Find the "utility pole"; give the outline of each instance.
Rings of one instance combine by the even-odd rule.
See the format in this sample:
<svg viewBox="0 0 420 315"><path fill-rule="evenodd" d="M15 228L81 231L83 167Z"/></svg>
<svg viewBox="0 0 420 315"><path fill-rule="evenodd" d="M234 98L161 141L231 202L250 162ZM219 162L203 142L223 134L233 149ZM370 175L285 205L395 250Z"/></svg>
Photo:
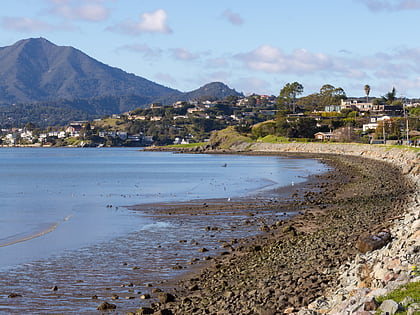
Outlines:
<svg viewBox="0 0 420 315"><path fill-rule="evenodd" d="M385 125L385 120L382 120L383 124L382 123L383 135L383 144L386 144L386 140Z"/></svg>

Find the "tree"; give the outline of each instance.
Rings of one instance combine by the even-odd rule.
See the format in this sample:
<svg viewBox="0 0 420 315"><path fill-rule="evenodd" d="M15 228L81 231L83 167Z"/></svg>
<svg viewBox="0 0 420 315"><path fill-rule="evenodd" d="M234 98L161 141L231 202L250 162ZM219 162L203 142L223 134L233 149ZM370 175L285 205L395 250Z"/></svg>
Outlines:
<svg viewBox="0 0 420 315"><path fill-rule="evenodd" d="M341 101L341 100L346 98L346 94L344 90L341 87L337 88L329 84L326 84L321 87L319 95L320 95L320 104L323 107L330 105L339 105Z"/></svg>
<svg viewBox="0 0 420 315"><path fill-rule="evenodd" d="M321 109L319 106L320 95L318 93L314 93L300 98L296 102L296 106L297 106L304 109L305 111L309 111L311 112L317 109Z"/></svg>
<svg viewBox="0 0 420 315"><path fill-rule="evenodd" d="M394 86L391 91L387 93L382 97L387 104L390 105L395 101L396 97L396 90Z"/></svg>
<svg viewBox="0 0 420 315"><path fill-rule="evenodd" d="M369 97L370 91L371 90L370 86L366 84L364 87L364 89L366 96L366 103L370 102L369 101Z"/></svg>
<svg viewBox="0 0 420 315"><path fill-rule="evenodd" d="M284 109L286 108L290 110L294 113L296 108L295 109L295 104L297 95L299 95L303 93L303 85L297 82L292 82L294 83L288 83L281 89L277 104L278 104L279 109Z"/></svg>

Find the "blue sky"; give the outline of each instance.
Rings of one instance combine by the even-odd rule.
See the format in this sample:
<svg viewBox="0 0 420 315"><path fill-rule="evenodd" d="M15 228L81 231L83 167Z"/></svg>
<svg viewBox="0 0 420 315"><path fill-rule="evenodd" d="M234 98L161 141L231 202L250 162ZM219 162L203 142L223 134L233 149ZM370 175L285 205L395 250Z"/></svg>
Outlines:
<svg viewBox="0 0 420 315"><path fill-rule="evenodd" d="M304 85L304 96L318 91L324 83L345 89L348 96L364 96L364 84L371 85L371 96L382 96L395 86L398 97L420 97L420 45L418 41L420 12L420 0L263 0L259 1L219 0L207 1L201 0L16 0L4 2L0 14L0 47L9 46L21 39L33 37L43 37L58 45L72 46L102 62L161 84L183 91L190 91L212 81L221 81L241 92L278 95L280 90L286 83L296 81Z"/></svg>

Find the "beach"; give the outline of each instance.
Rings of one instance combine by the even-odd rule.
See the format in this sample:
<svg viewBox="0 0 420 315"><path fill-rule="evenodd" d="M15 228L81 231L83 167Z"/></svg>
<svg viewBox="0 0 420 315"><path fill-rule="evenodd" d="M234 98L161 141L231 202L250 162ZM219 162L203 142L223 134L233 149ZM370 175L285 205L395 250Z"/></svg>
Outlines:
<svg viewBox="0 0 420 315"><path fill-rule="evenodd" d="M293 312L302 308L334 287L338 278L338 268L357 254L356 243L360 236L367 233L377 233L392 226L393 221L404 213L408 197L414 193L414 186L401 172L399 168L393 167L388 163L355 156L333 155L317 155L332 168L331 172L319 175L299 193L299 189L290 193L295 197L282 207L294 209L297 214L288 220L278 221L266 214L258 228L265 232L255 237L238 240L222 240L220 254L202 265L199 269L183 275L180 279L170 281L159 288L170 295L170 299L161 299L145 309L144 314L151 310L176 314L282 314L286 311ZM180 212L203 216L203 221L217 209L221 208L220 204L207 201L202 204L162 207L155 209L159 215L172 215ZM250 217L264 208L268 213L276 209L274 202L263 205L249 204L241 210L249 212ZM158 300L161 293L156 293L154 297Z"/></svg>

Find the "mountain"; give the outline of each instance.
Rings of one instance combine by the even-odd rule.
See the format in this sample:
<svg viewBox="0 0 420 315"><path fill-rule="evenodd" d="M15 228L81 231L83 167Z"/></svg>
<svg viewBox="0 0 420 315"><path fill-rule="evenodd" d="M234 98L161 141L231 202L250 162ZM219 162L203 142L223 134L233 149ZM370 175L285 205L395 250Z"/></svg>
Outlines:
<svg viewBox="0 0 420 315"><path fill-rule="evenodd" d="M15 103L30 103L44 101L52 101L60 99L70 99L91 98L109 96L117 96L136 95L144 98L143 102L147 103L156 98L171 94L172 95L181 94L181 92L158 84L138 76L104 64L92 58L75 48L66 46L58 46L43 38L31 38L19 41L13 45L0 48L0 103L6 104Z"/></svg>
<svg viewBox="0 0 420 315"><path fill-rule="evenodd" d="M43 38L31 38L18 41L13 45L5 47L0 47L0 127L17 127L31 121L41 127L52 125L61 125L73 120L81 120L99 118L107 115L118 114L139 108L143 108L154 102L159 102L165 104L171 104L177 101L188 101L198 99L219 99L232 95L242 95L221 82L210 83L194 91L183 93L177 90L156 83L114 67L109 66L94 59L82 52L70 46L58 46Z"/></svg>

